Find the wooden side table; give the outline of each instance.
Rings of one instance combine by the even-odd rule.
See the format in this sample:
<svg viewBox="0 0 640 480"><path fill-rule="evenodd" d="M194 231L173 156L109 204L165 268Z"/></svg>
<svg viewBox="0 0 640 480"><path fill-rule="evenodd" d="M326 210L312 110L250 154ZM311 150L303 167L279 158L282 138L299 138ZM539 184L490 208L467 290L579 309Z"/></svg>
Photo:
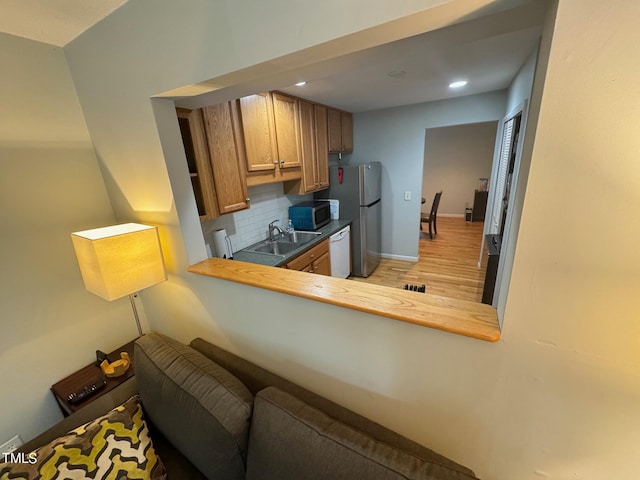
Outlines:
<svg viewBox="0 0 640 480"><path fill-rule="evenodd" d="M120 352L128 352L131 362L131 364L125 374L119 377L109 378L104 376L101 370L95 362L87 366L52 385L51 390L62 412L65 417L77 411L116 387L121 384L134 375L134 340L124 345L108 355L109 363L120 359ZM96 381L101 381L106 379L106 385L84 399L76 403L69 403L68 398L69 395Z"/></svg>

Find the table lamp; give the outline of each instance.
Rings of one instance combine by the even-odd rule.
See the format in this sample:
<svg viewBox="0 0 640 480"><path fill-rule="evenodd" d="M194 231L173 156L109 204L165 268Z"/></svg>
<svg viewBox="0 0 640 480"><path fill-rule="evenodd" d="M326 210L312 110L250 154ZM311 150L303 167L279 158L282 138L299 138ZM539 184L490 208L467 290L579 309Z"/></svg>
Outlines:
<svg viewBox="0 0 640 480"><path fill-rule="evenodd" d="M129 295L139 335L143 335L133 294L143 289L161 282L167 279L157 228L140 224L128 223L72 233L71 237L85 286L87 290L107 300L111 301Z"/></svg>

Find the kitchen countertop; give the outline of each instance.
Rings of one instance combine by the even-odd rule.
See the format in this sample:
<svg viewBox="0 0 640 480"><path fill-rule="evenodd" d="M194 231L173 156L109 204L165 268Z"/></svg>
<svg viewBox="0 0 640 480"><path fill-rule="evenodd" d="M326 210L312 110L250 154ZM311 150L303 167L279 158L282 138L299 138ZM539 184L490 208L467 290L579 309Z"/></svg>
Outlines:
<svg viewBox="0 0 640 480"><path fill-rule="evenodd" d="M253 252L249 252L243 249L234 253L234 260L269 266L279 267L287 263L307 250L321 242L337 231L352 223L352 220L342 219L337 220L333 220L326 225L315 231L321 233L317 238L309 242L300 245L300 247L288 253L284 256Z"/></svg>
<svg viewBox="0 0 640 480"><path fill-rule="evenodd" d="M316 275L284 268L271 268L254 263L216 258L209 258L189 267L188 272L291 295L409 323L491 342L500 341L501 335L496 310L489 305L424 293L417 294L411 291L322 275Z"/></svg>

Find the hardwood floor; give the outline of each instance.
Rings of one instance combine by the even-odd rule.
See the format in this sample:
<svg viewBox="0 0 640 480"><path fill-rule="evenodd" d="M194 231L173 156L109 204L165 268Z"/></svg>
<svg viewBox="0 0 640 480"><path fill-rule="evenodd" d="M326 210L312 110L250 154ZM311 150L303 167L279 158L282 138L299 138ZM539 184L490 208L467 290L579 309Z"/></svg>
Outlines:
<svg viewBox="0 0 640 480"><path fill-rule="evenodd" d="M424 230L419 233L419 262L410 262L383 258L377 269L368 278L349 277L354 280L397 288L403 288L405 284L418 285L426 285L427 293L476 302L481 302L487 259L483 259L482 269L477 268L483 229L483 222L466 222L463 218L445 217L438 217L437 221L438 233L433 239L429 239L428 224L423 224Z"/></svg>

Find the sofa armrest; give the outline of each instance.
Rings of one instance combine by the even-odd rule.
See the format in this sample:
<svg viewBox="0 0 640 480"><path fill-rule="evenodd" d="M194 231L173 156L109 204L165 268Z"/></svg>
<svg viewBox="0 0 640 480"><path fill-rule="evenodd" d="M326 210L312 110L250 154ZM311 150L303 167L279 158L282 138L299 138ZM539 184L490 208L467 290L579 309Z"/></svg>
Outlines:
<svg viewBox="0 0 640 480"><path fill-rule="evenodd" d="M117 387L101 396L83 408L62 420L44 432L19 447L18 452L28 453L44 445L78 427L106 413L125 402L129 398L137 393L137 384L134 376Z"/></svg>

